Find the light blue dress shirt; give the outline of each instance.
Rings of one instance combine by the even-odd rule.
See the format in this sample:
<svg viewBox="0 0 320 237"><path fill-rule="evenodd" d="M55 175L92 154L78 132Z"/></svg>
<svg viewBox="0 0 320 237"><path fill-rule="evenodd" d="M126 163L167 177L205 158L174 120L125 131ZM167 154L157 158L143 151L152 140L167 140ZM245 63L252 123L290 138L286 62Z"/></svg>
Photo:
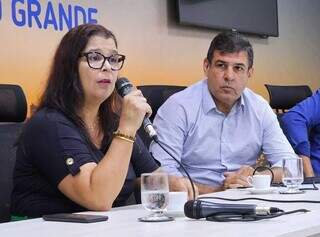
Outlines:
<svg viewBox="0 0 320 237"><path fill-rule="evenodd" d="M243 92L239 100L233 107L228 115L226 115L218 110L212 97L208 89L207 80L202 80L182 91L171 96L159 109L154 121L154 126L158 133L159 139L170 153L182 163L195 182L213 186L218 186L222 185L224 178L223 173L227 171L236 171L243 165L254 165L257 159L262 152L272 165L281 167L283 157L289 157L293 158L295 155L293 150L283 133L280 127L276 116L269 105L267 101L247 88ZM181 176L183 172L177 163L158 146L155 142L150 145L150 150L155 158L160 161L163 169L173 175Z"/></svg>

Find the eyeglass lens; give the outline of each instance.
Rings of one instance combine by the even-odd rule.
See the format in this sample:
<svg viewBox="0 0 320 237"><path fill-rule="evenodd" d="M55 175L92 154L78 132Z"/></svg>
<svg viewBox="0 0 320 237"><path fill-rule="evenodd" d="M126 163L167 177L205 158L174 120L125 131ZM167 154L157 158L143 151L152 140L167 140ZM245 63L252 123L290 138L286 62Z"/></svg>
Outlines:
<svg viewBox="0 0 320 237"><path fill-rule="evenodd" d="M104 63L105 63L105 59L107 60L113 70L117 70L121 69L124 59L123 55L118 54L114 54L108 57L106 57L103 55L97 52L91 52L87 54L87 59L90 67L97 69L101 69L102 68Z"/></svg>

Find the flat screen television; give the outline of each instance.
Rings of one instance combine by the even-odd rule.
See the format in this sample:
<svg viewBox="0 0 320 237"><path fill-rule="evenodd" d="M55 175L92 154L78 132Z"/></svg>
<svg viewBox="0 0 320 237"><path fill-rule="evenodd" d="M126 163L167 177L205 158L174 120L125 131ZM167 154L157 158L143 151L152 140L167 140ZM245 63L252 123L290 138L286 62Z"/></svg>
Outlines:
<svg viewBox="0 0 320 237"><path fill-rule="evenodd" d="M265 38L269 36L279 37L278 22L278 13L277 0L177 0L178 16L178 20L180 24L198 26L220 30L235 30L242 33L255 34Z"/></svg>

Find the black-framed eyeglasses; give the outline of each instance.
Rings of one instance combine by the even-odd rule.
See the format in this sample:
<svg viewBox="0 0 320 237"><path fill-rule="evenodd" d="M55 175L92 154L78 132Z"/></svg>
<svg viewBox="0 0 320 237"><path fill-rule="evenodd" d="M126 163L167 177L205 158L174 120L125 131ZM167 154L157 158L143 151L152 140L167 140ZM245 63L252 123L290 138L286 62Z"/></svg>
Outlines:
<svg viewBox="0 0 320 237"><path fill-rule="evenodd" d="M86 52L81 54L82 57L86 57L87 62L90 68L95 69L102 69L104 65L106 60L107 60L111 67L111 70L116 71L120 70L122 67L125 59L125 55L119 54L113 54L107 57L102 54L98 52Z"/></svg>

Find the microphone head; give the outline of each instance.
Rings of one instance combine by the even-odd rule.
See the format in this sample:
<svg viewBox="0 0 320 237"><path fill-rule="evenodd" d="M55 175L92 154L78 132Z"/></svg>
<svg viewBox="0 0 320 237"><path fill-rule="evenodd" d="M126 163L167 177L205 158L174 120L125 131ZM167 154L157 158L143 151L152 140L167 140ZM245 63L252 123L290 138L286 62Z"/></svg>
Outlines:
<svg viewBox="0 0 320 237"><path fill-rule="evenodd" d="M198 219L202 218L202 216L200 214L200 209L201 201L199 200L190 200L186 202L184 206L184 212L185 216L189 218Z"/></svg>
<svg viewBox="0 0 320 237"><path fill-rule="evenodd" d="M122 97L123 97L129 93L130 93L133 87L133 86L127 78L123 77L119 78L118 78L115 84L115 88L118 94Z"/></svg>

